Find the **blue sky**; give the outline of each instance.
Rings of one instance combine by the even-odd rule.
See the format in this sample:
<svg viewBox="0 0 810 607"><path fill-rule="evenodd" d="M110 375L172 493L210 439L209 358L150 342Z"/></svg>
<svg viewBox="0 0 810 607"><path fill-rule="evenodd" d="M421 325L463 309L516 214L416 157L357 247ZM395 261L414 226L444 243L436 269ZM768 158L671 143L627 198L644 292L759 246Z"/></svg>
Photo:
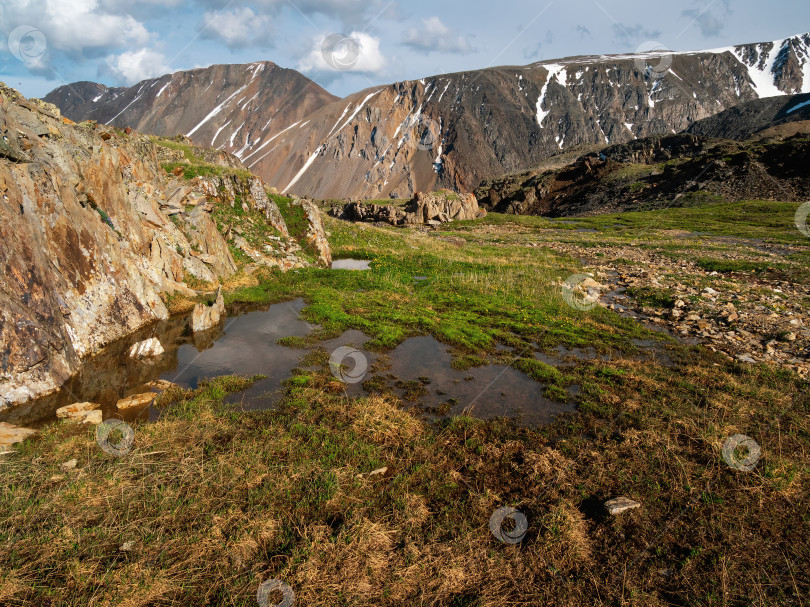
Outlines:
<svg viewBox="0 0 810 607"><path fill-rule="evenodd" d="M297 69L340 97L377 84L496 65L522 65L541 60L581 54L632 52L649 42L678 51L720 47L747 42L771 41L810 30L810 2L800 0L763 2L759 0L642 1L610 0L503 0L497 1L417 0L121 0L0 0L0 79L29 96L41 96L67 81L90 80L110 85L126 85L169 72L221 63L244 63L268 59L284 67Z"/></svg>

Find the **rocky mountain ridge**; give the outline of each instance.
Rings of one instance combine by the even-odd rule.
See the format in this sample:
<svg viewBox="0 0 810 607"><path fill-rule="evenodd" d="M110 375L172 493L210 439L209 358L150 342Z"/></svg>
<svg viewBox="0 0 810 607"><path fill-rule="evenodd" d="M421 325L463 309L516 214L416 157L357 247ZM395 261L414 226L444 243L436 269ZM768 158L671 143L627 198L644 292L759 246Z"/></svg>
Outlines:
<svg viewBox="0 0 810 607"><path fill-rule="evenodd" d="M256 77L249 66L230 66L243 76L194 114L215 113L218 132L187 131L195 142L213 143L237 154L258 175L281 190L323 199L407 198L416 192L448 188L466 193L475 189L482 180L529 168L551 156L580 145L609 145L686 130L692 123L746 101L789 93L810 92L810 75L806 75L810 33L780 40L697 52L663 52L575 57L517 67L503 67L439 76L369 88L341 100L312 102L312 112L289 117L283 124L276 118L269 129L241 127L241 118L228 123L219 117L250 98L230 93ZM110 117L122 125L127 115L113 116L102 96L94 104L95 118ZM47 98L65 106L55 93ZM154 128L169 128L156 118ZM82 113L89 118L90 106L82 106ZM146 82L132 88L146 91Z"/></svg>
<svg viewBox="0 0 810 607"><path fill-rule="evenodd" d="M76 124L62 117L55 106L38 100L28 100L0 83L0 258L3 270L0 274L0 354L0 416L13 406L54 391L82 368L82 361L111 342L146 325L169 317L168 296L172 294L194 299L199 294L191 286L209 289L234 275L240 267L247 272L259 265L288 269L331 260L320 218L307 222L307 233L291 238L281 210L259 179L251 175L237 159L222 151L194 149L178 141L160 141L130 130L122 131L87 122ZM291 200L308 214L311 202ZM180 155L178 163L166 162Z"/></svg>
<svg viewBox="0 0 810 607"><path fill-rule="evenodd" d="M810 152L810 107L801 106L804 96L786 101L781 99L765 112L760 101L749 102L754 107L729 110L729 115L710 119L700 129L733 134L754 130L760 133L739 141L701 137L690 133L649 137L588 152L559 168L541 167L484 181L475 193L483 208L500 213L557 216L571 216L668 207L723 200L734 201L759 199L787 201L804 200L810 196L810 179L805 168ZM790 121L772 120L767 116L783 114L784 107L797 108Z"/></svg>

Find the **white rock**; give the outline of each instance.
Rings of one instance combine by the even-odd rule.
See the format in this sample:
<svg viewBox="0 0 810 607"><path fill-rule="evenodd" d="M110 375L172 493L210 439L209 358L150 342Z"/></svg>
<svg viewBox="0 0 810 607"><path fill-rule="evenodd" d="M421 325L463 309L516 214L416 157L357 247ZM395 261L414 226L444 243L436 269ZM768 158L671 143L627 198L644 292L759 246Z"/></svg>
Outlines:
<svg viewBox="0 0 810 607"><path fill-rule="evenodd" d="M215 303L210 307L203 304L199 304L195 305L192 315L192 328L195 333L209 329L219 324L225 314L225 306L221 288L218 288Z"/></svg>
<svg viewBox="0 0 810 607"><path fill-rule="evenodd" d="M614 498L605 502L604 506L611 515L616 515L628 510L639 508L641 505L640 503L623 496Z"/></svg>
<svg viewBox="0 0 810 607"><path fill-rule="evenodd" d="M718 292L710 287L706 287L702 292L712 297L718 295Z"/></svg>
<svg viewBox="0 0 810 607"><path fill-rule="evenodd" d="M159 356L163 354L164 350L158 338L153 337L135 344L131 348L129 354L131 358L142 358Z"/></svg>
<svg viewBox="0 0 810 607"><path fill-rule="evenodd" d="M71 470L76 468L77 464L77 459L73 459L69 460L61 464L60 467L63 470Z"/></svg>

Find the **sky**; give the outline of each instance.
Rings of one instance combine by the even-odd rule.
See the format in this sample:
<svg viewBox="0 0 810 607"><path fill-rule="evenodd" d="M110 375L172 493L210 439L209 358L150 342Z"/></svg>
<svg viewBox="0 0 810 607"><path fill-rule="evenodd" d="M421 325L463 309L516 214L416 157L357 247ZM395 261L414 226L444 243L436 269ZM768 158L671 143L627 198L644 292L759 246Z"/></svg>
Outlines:
<svg viewBox="0 0 810 607"><path fill-rule="evenodd" d="M334 94L342 96L376 85L498 65L519 65L580 54L620 53L665 48L677 51L709 49L745 43L776 40L810 31L810 3L806 0L687 0L683 1L577 0L219 0L0 0L0 79L29 97L40 97L60 85L85 79L111 86L128 85L163 74L220 63L248 63L265 59L300 71Z"/></svg>

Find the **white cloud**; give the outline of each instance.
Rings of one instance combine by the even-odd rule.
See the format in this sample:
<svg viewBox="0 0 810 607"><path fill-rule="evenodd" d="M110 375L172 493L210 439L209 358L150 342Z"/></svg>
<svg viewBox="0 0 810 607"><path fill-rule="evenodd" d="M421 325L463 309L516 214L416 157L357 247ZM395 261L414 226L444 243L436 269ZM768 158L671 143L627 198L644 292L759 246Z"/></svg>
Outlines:
<svg viewBox="0 0 810 607"><path fill-rule="evenodd" d="M121 82L129 85L171 72L171 68L167 65L165 56L159 51L144 48L137 51L128 51L116 56L109 56L106 61L109 72Z"/></svg>
<svg viewBox="0 0 810 607"><path fill-rule="evenodd" d="M462 36L454 36L452 31L443 23L439 17L434 16L422 20L422 27L409 29L402 43L422 53L439 52L465 54L472 52L473 48L468 39Z"/></svg>
<svg viewBox="0 0 810 607"><path fill-rule="evenodd" d="M55 49L72 53L81 53L87 50L107 50L129 45L145 45L151 36L143 24L128 14L117 14L110 12L97 0L23 0L12 2L5 2L0 5L0 30L6 35L15 28L21 25L31 25L44 34L49 49Z"/></svg>
<svg viewBox="0 0 810 607"><path fill-rule="evenodd" d="M380 39L362 32L353 32L343 38L341 42L333 46L333 52L324 49L324 42L336 35L328 36L322 35L317 37L309 53L299 61L298 69L305 72L317 71L322 72L350 72L379 73L386 67L386 60L380 49Z"/></svg>
<svg viewBox="0 0 810 607"><path fill-rule="evenodd" d="M271 20L268 15L257 14L247 6L230 11L216 12L205 12L203 19L203 37L222 40L230 48L241 48L253 46L272 46L273 39L270 35Z"/></svg>

